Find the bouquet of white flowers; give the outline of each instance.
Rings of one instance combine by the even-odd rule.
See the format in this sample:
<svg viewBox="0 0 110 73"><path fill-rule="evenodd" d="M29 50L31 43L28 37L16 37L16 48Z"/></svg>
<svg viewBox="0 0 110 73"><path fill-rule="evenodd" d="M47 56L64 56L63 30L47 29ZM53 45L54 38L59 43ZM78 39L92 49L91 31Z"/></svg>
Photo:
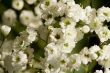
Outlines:
<svg viewBox="0 0 110 73"><path fill-rule="evenodd" d="M110 19L110 10L109 6L110 2L109 0L0 0L0 73L110 73Z"/></svg>

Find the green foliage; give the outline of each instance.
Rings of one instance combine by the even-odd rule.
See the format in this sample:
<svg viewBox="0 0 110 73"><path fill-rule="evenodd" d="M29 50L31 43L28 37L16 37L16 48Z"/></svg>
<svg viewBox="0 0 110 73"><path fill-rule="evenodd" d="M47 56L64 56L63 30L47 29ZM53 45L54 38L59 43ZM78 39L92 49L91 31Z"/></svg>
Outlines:
<svg viewBox="0 0 110 73"><path fill-rule="evenodd" d="M81 6L85 8L87 6L91 6L92 8L96 8L97 9L103 6L108 6L110 3L110 1L108 0L75 0L76 3L81 4Z"/></svg>
<svg viewBox="0 0 110 73"><path fill-rule="evenodd" d="M92 1L93 0L75 0L76 3L81 5L81 6L85 8L86 6L90 6Z"/></svg>
<svg viewBox="0 0 110 73"><path fill-rule="evenodd" d="M103 4L105 0L92 0L91 7L92 5L92 7L97 9L103 5L105 4Z"/></svg>
<svg viewBox="0 0 110 73"><path fill-rule="evenodd" d="M38 38L38 40L32 43L31 46L33 49L34 47L34 53L36 61L37 60L41 57L44 57L44 51L45 53L44 48L46 46L46 42L40 38Z"/></svg>

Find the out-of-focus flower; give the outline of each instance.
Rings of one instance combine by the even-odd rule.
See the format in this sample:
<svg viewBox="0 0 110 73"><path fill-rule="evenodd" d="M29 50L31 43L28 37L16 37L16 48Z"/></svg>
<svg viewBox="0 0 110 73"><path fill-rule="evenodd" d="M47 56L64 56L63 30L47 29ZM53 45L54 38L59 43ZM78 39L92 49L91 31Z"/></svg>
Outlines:
<svg viewBox="0 0 110 73"><path fill-rule="evenodd" d="M21 23L27 26L29 26L29 23L34 19L34 15L32 11L28 10L23 10L20 15L20 19Z"/></svg>
<svg viewBox="0 0 110 73"><path fill-rule="evenodd" d="M4 26L1 26L1 29L2 33L6 36L10 33L11 29L12 28L6 25L2 25Z"/></svg>
<svg viewBox="0 0 110 73"><path fill-rule="evenodd" d="M12 3L12 7L17 10L21 10L24 6L24 1L22 0L13 0Z"/></svg>
<svg viewBox="0 0 110 73"><path fill-rule="evenodd" d="M15 11L11 9L9 9L5 11L2 17L3 23L10 26L13 26L15 22L17 17Z"/></svg>
<svg viewBox="0 0 110 73"><path fill-rule="evenodd" d="M37 0L25 0L29 5L30 3L30 5L35 3Z"/></svg>

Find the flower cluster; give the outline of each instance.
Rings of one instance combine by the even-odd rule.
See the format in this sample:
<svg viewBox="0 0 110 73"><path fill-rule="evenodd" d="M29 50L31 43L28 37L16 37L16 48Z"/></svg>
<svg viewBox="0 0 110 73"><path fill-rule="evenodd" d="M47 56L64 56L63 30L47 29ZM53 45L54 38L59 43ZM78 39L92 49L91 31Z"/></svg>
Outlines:
<svg viewBox="0 0 110 73"><path fill-rule="evenodd" d="M104 6L96 10L95 8L91 8L91 6L83 7L82 7L78 4L76 4L74 0L12 0L12 8L10 8L4 11L2 17L2 21L0 25L0 32L4 37L2 44L0 40L0 73L7 73L5 72L12 73L66 73L80 70L81 65L87 66L91 63L95 62L103 68L104 69L96 70L92 73L110 73L110 69L109 71L110 65L110 42L109 44L110 36L110 30L107 24L108 23L110 22L110 8L108 7L104 7ZM91 37L95 37L100 40L96 40L92 42L90 40ZM87 40L79 45L78 44L85 39ZM80 48L82 44L86 44L84 46ZM88 69L87 72L89 71Z"/></svg>

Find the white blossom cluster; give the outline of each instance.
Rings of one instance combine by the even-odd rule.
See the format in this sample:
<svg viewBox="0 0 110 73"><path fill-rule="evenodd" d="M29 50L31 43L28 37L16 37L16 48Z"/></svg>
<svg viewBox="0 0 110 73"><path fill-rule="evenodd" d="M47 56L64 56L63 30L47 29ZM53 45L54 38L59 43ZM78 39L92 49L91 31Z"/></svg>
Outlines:
<svg viewBox="0 0 110 73"><path fill-rule="evenodd" d="M105 70L97 70L93 73L110 73L110 69L109 71L110 65L110 43L104 44L110 40L110 31L107 25L103 24L106 22L110 22L110 8L108 7L104 7L104 6L96 10L95 8L90 8L92 7L88 6L84 8L82 7L78 4L76 4L74 0L12 0L12 6L13 8L8 9L3 13L2 18L2 25L0 25L0 32L2 32L5 38L3 42L2 46L0 46L0 73L5 73L6 70L9 73L67 73L68 69L70 71L74 71L74 70L78 71L80 69L81 65L88 65L88 64L93 62L94 61L98 63ZM77 43L82 40L85 36L85 35L91 33L95 33L99 39L100 43L99 45L95 44L90 46L91 47L85 46L78 52L73 53L74 49L76 49ZM17 28L17 21L19 21L22 26L17 29L21 30L19 29L23 26L27 27L22 31L20 31L18 35L14 38L8 38L13 30L14 26L15 27ZM41 47L36 47L39 43L42 47L43 43L37 41L42 40L46 43L46 45L43 49L44 51L45 52L37 50ZM35 55L37 54L35 53L41 53L39 52L44 52L44 57L37 58L39 57ZM25 9L25 7L32 6L32 4L34 8L32 10L30 9ZM32 46L35 42L34 47L32 47ZM79 23L83 23L82 25ZM27 4L27 6L24 5Z"/></svg>

